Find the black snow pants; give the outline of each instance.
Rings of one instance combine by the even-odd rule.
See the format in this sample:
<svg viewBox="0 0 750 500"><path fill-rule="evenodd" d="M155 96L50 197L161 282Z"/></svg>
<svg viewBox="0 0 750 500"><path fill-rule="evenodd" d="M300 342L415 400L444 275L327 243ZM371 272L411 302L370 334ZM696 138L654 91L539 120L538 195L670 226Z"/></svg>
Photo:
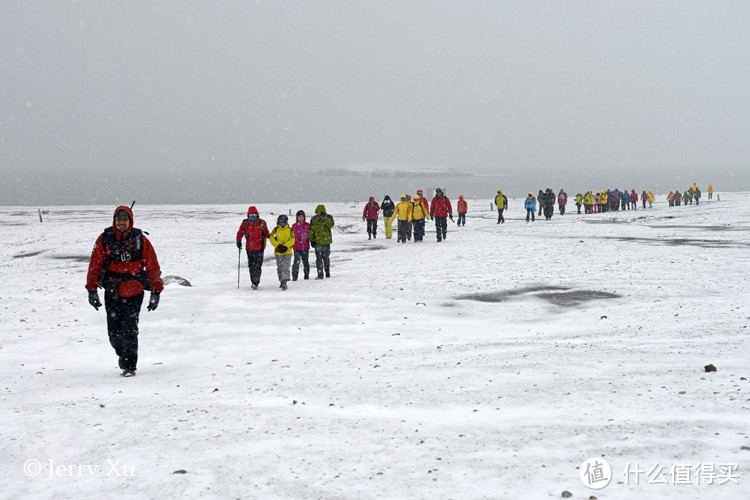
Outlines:
<svg viewBox="0 0 750 500"><path fill-rule="evenodd" d="M309 250L294 250L294 259L292 267L292 276L293 280L297 280L299 273L300 261L302 262L304 274L304 278L307 279L309 278L310 269L309 260Z"/></svg>
<svg viewBox="0 0 750 500"><path fill-rule="evenodd" d="M105 292L104 296L109 340L117 355L122 358L123 369L136 370L138 358L138 325L140 311L144 296L144 292L132 297L121 297Z"/></svg>
<svg viewBox="0 0 750 500"><path fill-rule="evenodd" d="M373 235L371 236L376 237L377 227L377 219L367 219L367 230L368 236Z"/></svg>
<svg viewBox="0 0 750 500"><path fill-rule="evenodd" d="M247 250L248 264L251 281L252 285L259 285L262 271L262 267L264 255L264 249L253 251Z"/></svg>
<svg viewBox="0 0 750 500"><path fill-rule="evenodd" d="M406 242L409 228L410 222L405 220L398 220L397 233L398 238L397 241L400 242Z"/></svg>
<svg viewBox="0 0 750 500"><path fill-rule="evenodd" d="M447 217L434 217L435 224L436 228L437 241L441 241L441 240L446 238L447 234Z"/></svg>

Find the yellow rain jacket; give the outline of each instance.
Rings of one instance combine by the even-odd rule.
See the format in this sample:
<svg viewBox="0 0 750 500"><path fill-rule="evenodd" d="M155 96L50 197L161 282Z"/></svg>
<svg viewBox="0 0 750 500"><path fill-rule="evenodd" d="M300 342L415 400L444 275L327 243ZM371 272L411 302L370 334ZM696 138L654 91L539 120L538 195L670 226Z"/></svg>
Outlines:
<svg viewBox="0 0 750 500"><path fill-rule="evenodd" d="M497 193L498 193L495 198L495 202L497 209L504 209L505 207L505 198L503 195L502 190L498 190Z"/></svg>
<svg viewBox="0 0 750 500"><path fill-rule="evenodd" d="M424 205L422 203L421 198L417 198L415 195L415 201L414 201L411 213L411 220L419 220L423 219L430 220L429 213L425 209Z"/></svg>
<svg viewBox="0 0 750 500"><path fill-rule="evenodd" d="M393 220L404 221L412 221L412 203L405 201L400 201L394 208Z"/></svg>
<svg viewBox="0 0 750 500"><path fill-rule="evenodd" d="M277 226L273 229L269 237L269 240L274 248L274 255L289 255L293 254L293 246L295 242L294 232L288 224L285 227ZM280 245L283 245L287 247L287 251L283 253L277 252L276 247Z"/></svg>

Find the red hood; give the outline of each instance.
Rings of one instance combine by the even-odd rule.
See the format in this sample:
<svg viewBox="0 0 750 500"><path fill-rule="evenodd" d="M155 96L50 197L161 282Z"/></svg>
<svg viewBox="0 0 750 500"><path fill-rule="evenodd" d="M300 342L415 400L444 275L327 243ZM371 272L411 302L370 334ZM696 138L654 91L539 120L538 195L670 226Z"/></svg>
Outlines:
<svg viewBox="0 0 750 500"><path fill-rule="evenodd" d="M130 218L130 224L128 228L128 230L132 229L134 225L134 221L133 214L132 210L129 207L125 206L118 206L115 210L113 214L113 222L112 226L115 231L117 232L117 228L115 226L114 219L115 215L120 211L123 210L127 212Z"/></svg>
<svg viewBox="0 0 750 500"><path fill-rule="evenodd" d="M250 206L248 209L247 213L248 217L252 214L257 215L259 215L259 213L256 207L254 206Z"/></svg>

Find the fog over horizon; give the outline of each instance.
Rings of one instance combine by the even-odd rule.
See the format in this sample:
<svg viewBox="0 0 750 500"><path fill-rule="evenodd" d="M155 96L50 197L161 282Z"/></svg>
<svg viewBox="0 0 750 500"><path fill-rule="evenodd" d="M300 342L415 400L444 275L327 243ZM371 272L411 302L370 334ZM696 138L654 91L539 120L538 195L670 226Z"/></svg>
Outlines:
<svg viewBox="0 0 750 500"><path fill-rule="evenodd" d="M441 186L450 194L489 199L499 187L513 197L548 187L573 192L601 188L681 190L697 182L704 191L711 182L717 191L750 191L750 3L739 1L526 2L466 1L225 1L101 2L80 0L53 2L5 2L0 7L0 205L76 205L129 203L150 204L246 203L363 200Z"/></svg>

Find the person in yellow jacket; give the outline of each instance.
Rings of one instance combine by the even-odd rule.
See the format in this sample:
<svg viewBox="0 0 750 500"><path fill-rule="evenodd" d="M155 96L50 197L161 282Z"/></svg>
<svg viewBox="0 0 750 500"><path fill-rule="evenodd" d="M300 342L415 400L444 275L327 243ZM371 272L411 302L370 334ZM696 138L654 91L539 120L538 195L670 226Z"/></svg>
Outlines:
<svg viewBox="0 0 750 500"><path fill-rule="evenodd" d="M655 196L652 190L648 190L647 201L648 199L649 204L649 208L653 208L653 206L652 205L655 200Z"/></svg>
<svg viewBox="0 0 750 500"><path fill-rule="evenodd" d="M508 202L507 198L503 193L501 189L498 189L497 194L495 198L495 205L497 209L498 213L498 220L497 222L498 224L506 222L503 216L504 211L507 207Z"/></svg>
<svg viewBox="0 0 750 500"><path fill-rule="evenodd" d="M709 184L708 189L707 187L708 198L709 200L712 199L712 195L714 191L712 184Z"/></svg>
<svg viewBox="0 0 750 500"><path fill-rule="evenodd" d="M293 253L293 246L295 242L295 235L288 223L288 217L282 214L277 217L277 225L272 231L269 236L269 240L274 248L274 253L277 265L277 270L281 290L287 290L287 283L290 279L290 266Z"/></svg>
<svg viewBox="0 0 750 500"><path fill-rule="evenodd" d="M415 195L413 204L412 205L411 219L413 224L414 238L414 242L422 242L425 231L425 221L430 219L429 213L426 209L419 195Z"/></svg>
<svg viewBox="0 0 750 500"><path fill-rule="evenodd" d="M598 204L600 208L600 212L607 212L609 209L608 200L608 196L606 192L607 191L602 191L601 193L600 191L600 196Z"/></svg>
<svg viewBox="0 0 750 500"><path fill-rule="evenodd" d="M393 220L397 222L397 243L406 243L409 224L412 219L412 203L408 202L406 194L400 197L400 202L395 206L393 214Z"/></svg>
<svg viewBox="0 0 750 500"><path fill-rule="evenodd" d="M584 209L584 213L587 214L591 214L592 212L592 207L594 204L594 197L591 191L587 191L583 198Z"/></svg>

